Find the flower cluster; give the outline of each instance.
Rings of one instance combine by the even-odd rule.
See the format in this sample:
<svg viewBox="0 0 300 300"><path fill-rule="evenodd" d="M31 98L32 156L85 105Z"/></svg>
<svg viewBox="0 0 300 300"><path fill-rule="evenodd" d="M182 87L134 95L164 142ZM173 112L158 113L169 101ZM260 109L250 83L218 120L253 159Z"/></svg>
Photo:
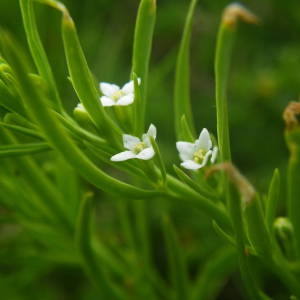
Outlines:
<svg viewBox="0 0 300 300"><path fill-rule="evenodd" d="M205 127L201 132L198 139L193 143L181 141L177 142L176 146L179 152L179 155L182 161L181 166L187 169L193 170L197 170L207 165L209 158L211 163L214 163L216 159L218 150L217 146L213 147L209 132ZM141 141L138 137L137 137L126 134L123 135L123 144L126 151L117 154L111 157L111 161L122 161L130 159L136 158L144 160L149 160L156 154L151 144L150 137L156 138L156 128L152 123L149 128L147 133L143 134Z"/></svg>
<svg viewBox="0 0 300 300"><path fill-rule="evenodd" d="M208 162L214 163L216 160L218 151L218 147L213 145L210 135L207 129L203 128L198 138L194 143L183 141L178 141L176 144L180 159L182 160L181 166L190 170L197 170L206 166ZM156 137L156 127L151 123L147 132L140 138L127 134L123 134L123 145L126 150L111 157L111 161L118 162L136 158L143 160L151 160L155 154L155 152L151 144L151 136L154 140ZM133 80L125 84L121 89L118 85L102 82L100 84L100 89L103 95L100 97L100 101L103 106L124 106L132 104L134 101L134 82ZM76 108L78 110L85 110L82 104L78 104ZM140 85L141 81L138 77L138 84Z"/></svg>

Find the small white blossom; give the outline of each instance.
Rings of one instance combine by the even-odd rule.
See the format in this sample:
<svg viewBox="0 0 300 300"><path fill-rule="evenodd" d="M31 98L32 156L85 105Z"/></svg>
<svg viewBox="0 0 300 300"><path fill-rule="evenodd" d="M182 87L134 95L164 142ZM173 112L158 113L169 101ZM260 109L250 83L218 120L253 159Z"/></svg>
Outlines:
<svg viewBox="0 0 300 300"><path fill-rule="evenodd" d="M121 88L117 85L103 82L100 83L100 89L103 95L99 98L103 106L126 106L132 104L134 101L134 82L133 80L127 83ZM142 81L138 78L138 85Z"/></svg>
<svg viewBox="0 0 300 300"><path fill-rule="evenodd" d="M217 146L213 147L211 139L208 131L205 127L201 132L198 139L193 143L180 141L176 143L177 150L179 151L179 155L182 161L181 166L187 169L194 170L200 169L205 166L210 158L210 162L213 163L215 162L217 156L218 150Z"/></svg>
<svg viewBox="0 0 300 300"><path fill-rule="evenodd" d="M126 134L123 135L123 144L125 149L128 149L125 151L117 154L111 157L111 161L124 161L126 160L135 158L143 160L148 160L152 158L155 154L155 152L151 144L150 137L156 138L156 128L152 123L149 127L148 132L142 135L142 140L137 137Z"/></svg>
<svg viewBox="0 0 300 300"><path fill-rule="evenodd" d="M86 109L85 108L82 104L83 103L78 103L74 110L81 112L82 112L86 113Z"/></svg>

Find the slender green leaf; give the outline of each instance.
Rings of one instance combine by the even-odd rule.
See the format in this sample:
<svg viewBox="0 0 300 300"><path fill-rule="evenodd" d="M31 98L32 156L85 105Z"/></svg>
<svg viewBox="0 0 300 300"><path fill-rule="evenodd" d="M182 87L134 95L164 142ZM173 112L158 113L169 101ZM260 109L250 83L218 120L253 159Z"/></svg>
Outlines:
<svg viewBox="0 0 300 300"><path fill-rule="evenodd" d="M63 116L59 114L55 113L54 112L55 115L61 122L65 127L67 129L71 132L70 133L77 137L81 140L85 140L93 144L98 147L104 148L108 146L107 141L100 137L86 130L78 125L73 119L66 115Z"/></svg>
<svg viewBox="0 0 300 300"><path fill-rule="evenodd" d="M222 162L231 160L228 115L227 89L232 50L236 33L237 24L239 19L251 23L257 23L259 19L241 5L234 3L225 8L219 30L217 40L215 59L215 83L217 122L217 133L220 152L220 159Z"/></svg>
<svg viewBox="0 0 300 300"><path fill-rule="evenodd" d="M247 247L247 238L244 217L242 211L242 207L251 204L255 204L250 206L247 219L248 231L252 243L257 251L260 251L260 254L265 254L265 248L261 246L263 242L260 238L264 235L265 232L256 232L259 237L254 236L255 232L257 228L255 222L257 216L256 201L252 201L256 196L256 192L250 184L231 163L224 163L211 167L211 170L218 171L225 171L232 183L232 185L228 186L228 190L230 197L228 197L228 208L235 238L236 247L238 255L240 271L248 296L252 299L267 299L261 291L257 281L256 275L250 267L249 259L245 254ZM258 217L262 217L259 213ZM258 226L262 225L260 222Z"/></svg>
<svg viewBox="0 0 300 300"><path fill-rule="evenodd" d="M275 169L273 176L270 183L267 199L266 208L266 214L265 219L266 217L266 223L270 232L272 231L272 227L275 220L276 214L276 212L278 205L280 194L280 174L278 169Z"/></svg>
<svg viewBox="0 0 300 300"><path fill-rule="evenodd" d="M180 135L184 141L194 142L195 140L195 135L193 135L193 134L188 123L187 119L185 115L182 115L180 122ZM179 137L178 135L178 139L179 141Z"/></svg>
<svg viewBox="0 0 300 300"><path fill-rule="evenodd" d="M197 0L191 0L188 14L186 20L183 34L177 59L175 81L174 99L175 109L175 127L177 139L180 140L184 139L186 136L186 132L190 132L192 136L196 136L191 108L190 97L190 70L189 66L190 62L189 57L190 55L189 50L191 37L192 27L193 23L192 22ZM182 120L181 122L183 116L185 116L186 125L184 129L182 126Z"/></svg>
<svg viewBox="0 0 300 300"><path fill-rule="evenodd" d="M222 248L214 253L208 258L207 262L202 270L201 270L196 282L194 285L194 288L191 299L196 300L203 299L207 300L211 300L216 299L218 293L228 280L230 275L237 267L238 263L236 250L234 248L230 248Z"/></svg>
<svg viewBox="0 0 300 300"><path fill-rule="evenodd" d="M22 14L23 22L29 47L36 66L41 76L47 84L49 89L49 95L55 109L62 111L62 106L59 95L51 68L46 54L39 35L35 18L33 6L33 0L19 0Z"/></svg>
<svg viewBox="0 0 300 300"><path fill-rule="evenodd" d="M288 162L287 177L287 190L288 198L287 205L288 215L292 223L294 228L295 236L298 258L300 257L300 212L299 208L300 182L300 128L299 126L291 130L286 130L285 135L286 141L290 151L290 157Z"/></svg>
<svg viewBox="0 0 300 300"><path fill-rule="evenodd" d="M100 103L99 98L99 92L96 88L93 77L87 63L77 35L75 25L72 19L66 10L63 11L62 26L62 30L65 52L72 83L81 102L90 115L92 119L95 123L103 132L106 135L112 134L109 138L114 139L116 133L120 134L120 130L107 115Z"/></svg>
<svg viewBox="0 0 300 300"><path fill-rule="evenodd" d="M2 80L0 78L0 106L2 106L9 111L18 113L21 115L25 115L25 112L23 107L21 103L20 105L20 101L17 96L18 95L15 95L11 92L10 87L6 86Z"/></svg>
<svg viewBox="0 0 300 300"><path fill-rule="evenodd" d="M175 165L173 165L173 168L176 173L179 179L185 183L197 192L210 199L214 201L218 200L217 199L217 194L212 192L210 189L206 188L206 186L202 186L198 184L191 178L182 170Z"/></svg>
<svg viewBox="0 0 300 300"><path fill-rule="evenodd" d="M250 242L253 246L257 254L265 258L270 257L272 252L272 246L270 234L267 229L262 210L260 199L257 194L249 202L246 206L244 213L247 226L248 230L248 234Z"/></svg>
<svg viewBox="0 0 300 300"><path fill-rule="evenodd" d="M40 142L42 143L34 143L10 145L0 146L0 158L6 157L19 156L25 155L38 153L46 151L49 151L50 149L49 145L46 143Z"/></svg>
<svg viewBox="0 0 300 300"><path fill-rule="evenodd" d="M214 221L213 220L212 225L216 233L225 241L235 247L236 247L236 243L233 237L227 233Z"/></svg>
<svg viewBox="0 0 300 300"><path fill-rule="evenodd" d="M99 99L99 92L95 85L93 76L89 68L82 48L78 37L75 25L68 11L64 5L58 1L52 0L34 0L50 6L58 10L63 14L62 19L62 33L64 48L71 80L73 86L80 100L85 108L88 112L95 124L95 125L99 127L105 135L110 135L111 139L116 141L117 138L115 134L120 133L120 129L116 125L108 116L101 105Z"/></svg>
<svg viewBox="0 0 300 300"><path fill-rule="evenodd" d="M106 271L102 263L102 266L96 257L91 245L92 235L92 231L91 227L92 223L93 204L92 195L86 194L81 204L78 218L77 222L76 233L76 243L82 258L83 267L90 278L97 288L101 290L101 295L107 299L121 299L120 292L114 285L107 275Z"/></svg>
<svg viewBox="0 0 300 300"><path fill-rule="evenodd" d="M136 74L137 78L141 78L141 93L140 97L138 97L133 105L136 107L137 114L136 115L137 129L143 131L144 127L145 112L146 108L147 89L148 73L149 65L152 43L153 33L155 24L156 14L156 0L141 0L138 11L135 28L134 39L133 51L132 64L132 74Z"/></svg>
<svg viewBox="0 0 300 300"><path fill-rule="evenodd" d="M184 258L182 246L179 242L175 229L170 220L167 216L164 216L163 221L163 226L164 238L166 246L167 254L169 269L169 274L172 286L172 290L173 288L175 292L174 298L173 296L172 299L179 299L177 300L186 299L190 299L190 291L188 285L188 281L187 266Z"/></svg>
<svg viewBox="0 0 300 300"><path fill-rule="evenodd" d="M3 44L9 61L15 71L23 98L30 113L36 120L47 138L54 149L58 150L73 167L84 177L90 182L106 192L113 193L122 194L133 198L152 197L160 194L160 192L150 191L135 187L115 179L102 171L89 160L77 147L59 122L51 113L47 107L47 102L38 92L33 86L27 75L26 70L18 55L18 51L8 36L4 35L1 37L4 39Z"/></svg>
<svg viewBox="0 0 300 300"><path fill-rule="evenodd" d="M172 198L179 199L192 206L199 209L210 217L214 219L222 226L227 229L231 227L231 222L227 214L224 209L213 202L210 199L195 191L187 185L175 178L167 174L167 195Z"/></svg>
<svg viewBox="0 0 300 300"><path fill-rule="evenodd" d="M42 135L36 131L31 129L26 128L21 126L10 124L4 122L0 122L0 127L2 127L13 130L13 131L21 133L27 136L33 137L34 138L43 139Z"/></svg>
<svg viewBox="0 0 300 300"><path fill-rule="evenodd" d="M152 137L150 137L151 144L157 156L158 164L159 164L159 168L161 172L162 182L162 186L164 186L166 181L166 174L167 176L165 165L163 160L158 146L154 138Z"/></svg>

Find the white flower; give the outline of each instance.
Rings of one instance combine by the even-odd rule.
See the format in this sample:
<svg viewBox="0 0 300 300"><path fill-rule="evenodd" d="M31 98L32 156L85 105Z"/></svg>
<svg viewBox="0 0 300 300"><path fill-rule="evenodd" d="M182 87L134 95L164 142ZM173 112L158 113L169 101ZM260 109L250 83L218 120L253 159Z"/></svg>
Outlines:
<svg viewBox="0 0 300 300"><path fill-rule="evenodd" d="M82 112L86 113L86 109L85 108L82 104L83 103L78 103L74 110L81 112Z"/></svg>
<svg viewBox="0 0 300 300"><path fill-rule="evenodd" d="M201 132L198 139L193 143L180 141L176 143L177 150L179 151L179 155L182 161L181 166L187 169L194 170L200 169L205 166L210 158L210 163L214 163L216 159L218 150L217 146L212 147L212 142L208 131L205 127Z"/></svg>
<svg viewBox="0 0 300 300"><path fill-rule="evenodd" d="M111 157L111 161L122 161L130 159L137 158L143 160L148 160L152 158L155 154L155 152L151 144L150 137L156 138L156 128L152 123L149 127L148 132L142 135L142 139L141 140L137 137L126 134L123 135L123 144L125 149L128 149L125 151L117 154Z"/></svg>
<svg viewBox="0 0 300 300"><path fill-rule="evenodd" d="M126 106L132 104L134 101L134 82L133 80L127 83L121 88L117 85L104 82L100 83L100 89L103 95L99 98L103 106ZM142 79L138 78L138 84L140 84L141 80Z"/></svg>

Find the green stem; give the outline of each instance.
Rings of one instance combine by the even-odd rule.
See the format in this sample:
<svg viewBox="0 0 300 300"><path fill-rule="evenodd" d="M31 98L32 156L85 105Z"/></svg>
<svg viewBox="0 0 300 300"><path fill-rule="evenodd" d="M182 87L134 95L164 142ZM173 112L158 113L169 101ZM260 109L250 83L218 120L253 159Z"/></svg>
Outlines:
<svg viewBox="0 0 300 300"><path fill-rule="evenodd" d="M229 70L232 50L236 33L237 24L239 19L249 23L258 23L258 18L242 6L236 3L234 3L225 7L218 33L215 60L215 73L216 95L217 124L218 140L220 151L221 162L232 160L231 159L228 115L227 92L227 85L229 74Z"/></svg>
<svg viewBox="0 0 300 300"><path fill-rule="evenodd" d="M220 155L220 161L231 161L230 146L229 129L228 118L227 89L227 85L230 62L233 45L234 41L235 33L235 29L229 27L222 23L220 27L217 39L216 53L215 58L215 73L216 95L217 128L218 143L219 147Z"/></svg>
<svg viewBox="0 0 300 300"><path fill-rule="evenodd" d="M169 197L174 197L192 205L193 207L197 207L213 219L215 219L222 227L227 228L231 228L231 223L229 218L225 211L219 206L214 203L211 199L207 198L200 194L196 192L188 186L177 179L167 174L167 183L166 181L167 190L166 192Z"/></svg>
<svg viewBox="0 0 300 300"><path fill-rule="evenodd" d="M300 212L299 208L300 182L300 128L296 128L290 131L286 131L285 137L290 151L290 156L288 164L287 175L287 186L288 198L287 205L288 215L293 225L296 244L297 253L298 259L300 256Z"/></svg>
<svg viewBox="0 0 300 300"><path fill-rule="evenodd" d="M278 203L280 199L280 174L278 169L275 169L269 188L266 207L266 223L268 227L269 232L272 232L273 228L272 227L275 220Z"/></svg>

